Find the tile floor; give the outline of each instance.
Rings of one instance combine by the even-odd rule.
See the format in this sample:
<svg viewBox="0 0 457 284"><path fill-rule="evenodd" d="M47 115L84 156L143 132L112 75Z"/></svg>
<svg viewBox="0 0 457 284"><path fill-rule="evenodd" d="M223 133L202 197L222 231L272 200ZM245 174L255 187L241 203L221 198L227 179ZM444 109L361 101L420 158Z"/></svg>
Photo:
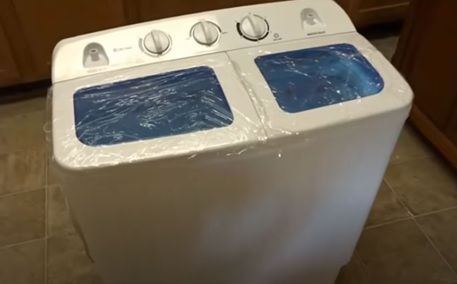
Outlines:
<svg viewBox="0 0 457 284"><path fill-rule="evenodd" d="M364 284L386 283L447 284L457 283L457 184L457 176L420 137L413 128L407 125L402 133L376 200L351 262L341 272L337 283ZM0 105L0 283L15 284L56 284L61 283L88 284L101 283L72 224L64 198L48 164L46 138L43 128L46 116L44 96L14 103ZM396 37L372 40L388 58L394 51Z"/></svg>

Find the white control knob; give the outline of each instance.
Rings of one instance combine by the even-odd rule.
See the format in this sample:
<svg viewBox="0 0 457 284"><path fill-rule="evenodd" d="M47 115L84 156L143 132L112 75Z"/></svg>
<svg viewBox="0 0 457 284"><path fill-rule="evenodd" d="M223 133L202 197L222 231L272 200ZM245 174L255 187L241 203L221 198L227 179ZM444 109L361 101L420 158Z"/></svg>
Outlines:
<svg viewBox="0 0 457 284"><path fill-rule="evenodd" d="M144 39L144 47L151 53L155 55L159 55L162 54L169 49L170 45L170 41L171 41L168 35L162 31L158 30L152 30Z"/></svg>
<svg viewBox="0 0 457 284"><path fill-rule="evenodd" d="M267 21L263 18L257 15L247 15L249 16L244 17L239 24L239 30L242 35L243 36L248 39L257 41L262 39L266 37L268 33L269 29Z"/></svg>
<svg viewBox="0 0 457 284"><path fill-rule="evenodd" d="M201 21L197 23L192 27L192 35L196 42L200 44L209 46L215 43L218 39L220 35L220 31L219 27L215 24L211 22L207 21Z"/></svg>

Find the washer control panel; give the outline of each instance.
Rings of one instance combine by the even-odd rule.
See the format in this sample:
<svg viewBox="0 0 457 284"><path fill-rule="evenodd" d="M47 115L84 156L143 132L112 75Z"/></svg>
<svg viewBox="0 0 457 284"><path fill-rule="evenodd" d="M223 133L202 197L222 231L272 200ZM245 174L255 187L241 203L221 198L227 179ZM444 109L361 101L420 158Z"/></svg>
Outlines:
<svg viewBox="0 0 457 284"><path fill-rule="evenodd" d="M53 83L57 82L109 71L165 61L258 46L279 42L317 37L327 35L351 32L355 32L355 28L346 14L333 0L297 0L291 1L269 3L205 12L132 25L66 39L58 43L53 53ZM91 54L93 50L98 51Z"/></svg>

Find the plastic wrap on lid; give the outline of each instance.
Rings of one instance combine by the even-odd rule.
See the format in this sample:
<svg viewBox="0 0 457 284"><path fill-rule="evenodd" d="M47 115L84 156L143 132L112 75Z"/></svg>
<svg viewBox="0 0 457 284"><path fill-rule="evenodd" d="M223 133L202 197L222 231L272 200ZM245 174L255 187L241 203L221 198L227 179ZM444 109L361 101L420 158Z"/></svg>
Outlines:
<svg viewBox="0 0 457 284"><path fill-rule="evenodd" d="M78 138L82 143L92 146L109 145L181 134L227 126L233 122L233 116L223 91L212 68L204 67L196 67L189 69L176 71L86 88L77 91L74 96L76 132Z"/></svg>
<svg viewBox="0 0 457 284"><path fill-rule="evenodd" d="M342 34L329 37L322 37L313 39L278 43L229 52L229 56L236 67L241 79L257 110L269 137L294 135L357 119L361 119L381 113L401 108L409 108L412 100L412 91L404 80L379 51L359 34Z"/></svg>
<svg viewBox="0 0 457 284"><path fill-rule="evenodd" d="M265 137L258 115L229 60L223 53L199 58L183 59L179 63L169 62L145 66L61 82L53 86L53 127L56 158L63 167L76 168L86 168L144 160L180 156L194 157L203 151L221 151L221 155L230 155L234 153L241 153Z"/></svg>
<svg viewBox="0 0 457 284"><path fill-rule="evenodd" d="M378 94L384 86L383 80L379 74L373 67L354 46L347 44L334 45L297 50L260 56L255 59L256 64L270 87L279 105L284 111L294 113L356 99L372 95Z"/></svg>

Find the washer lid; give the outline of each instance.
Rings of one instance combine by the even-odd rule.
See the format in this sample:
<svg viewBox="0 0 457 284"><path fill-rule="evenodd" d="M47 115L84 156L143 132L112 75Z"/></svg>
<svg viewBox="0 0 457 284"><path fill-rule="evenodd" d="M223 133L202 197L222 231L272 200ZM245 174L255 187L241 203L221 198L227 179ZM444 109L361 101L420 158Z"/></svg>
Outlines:
<svg viewBox="0 0 457 284"><path fill-rule="evenodd" d="M167 72L159 74L80 89L74 95L74 107L76 130L76 136L82 143L91 146L110 145L189 133L227 126L233 122L234 117L221 86L213 70L206 66L200 66L187 69Z"/></svg>
<svg viewBox="0 0 457 284"><path fill-rule="evenodd" d="M295 113L357 99L378 94L384 87L383 79L375 69L353 45L345 44L334 45L303 49L260 56L254 59L256 64L270 88L280 108L286 112Z"/></svg>
<svg viewBox="0 0 457 284"><path fill-rule="evenodd" d="M289 42L282 42L265 46L229 52L229 56L237 66L242 79L257 103L255 105L264 123L268 136L296 134L316 129L320 129L401 109L408 110L412 102L412 92L407 83L383 55L364 38L356 33L343 34Z"/></svg>
<svg viewBox="0 0 457 284"><path fill-rule="evenodd" d="M257 142L265 137L263 128L248 95L225 54L215 54L170 62L166 62L61 82L53 86L53 148L55 158L59 165L70 170L78 170L155 159L161 159L179 156L192 156L204 152L219 150L225 153L237 152Z"/></svg>

